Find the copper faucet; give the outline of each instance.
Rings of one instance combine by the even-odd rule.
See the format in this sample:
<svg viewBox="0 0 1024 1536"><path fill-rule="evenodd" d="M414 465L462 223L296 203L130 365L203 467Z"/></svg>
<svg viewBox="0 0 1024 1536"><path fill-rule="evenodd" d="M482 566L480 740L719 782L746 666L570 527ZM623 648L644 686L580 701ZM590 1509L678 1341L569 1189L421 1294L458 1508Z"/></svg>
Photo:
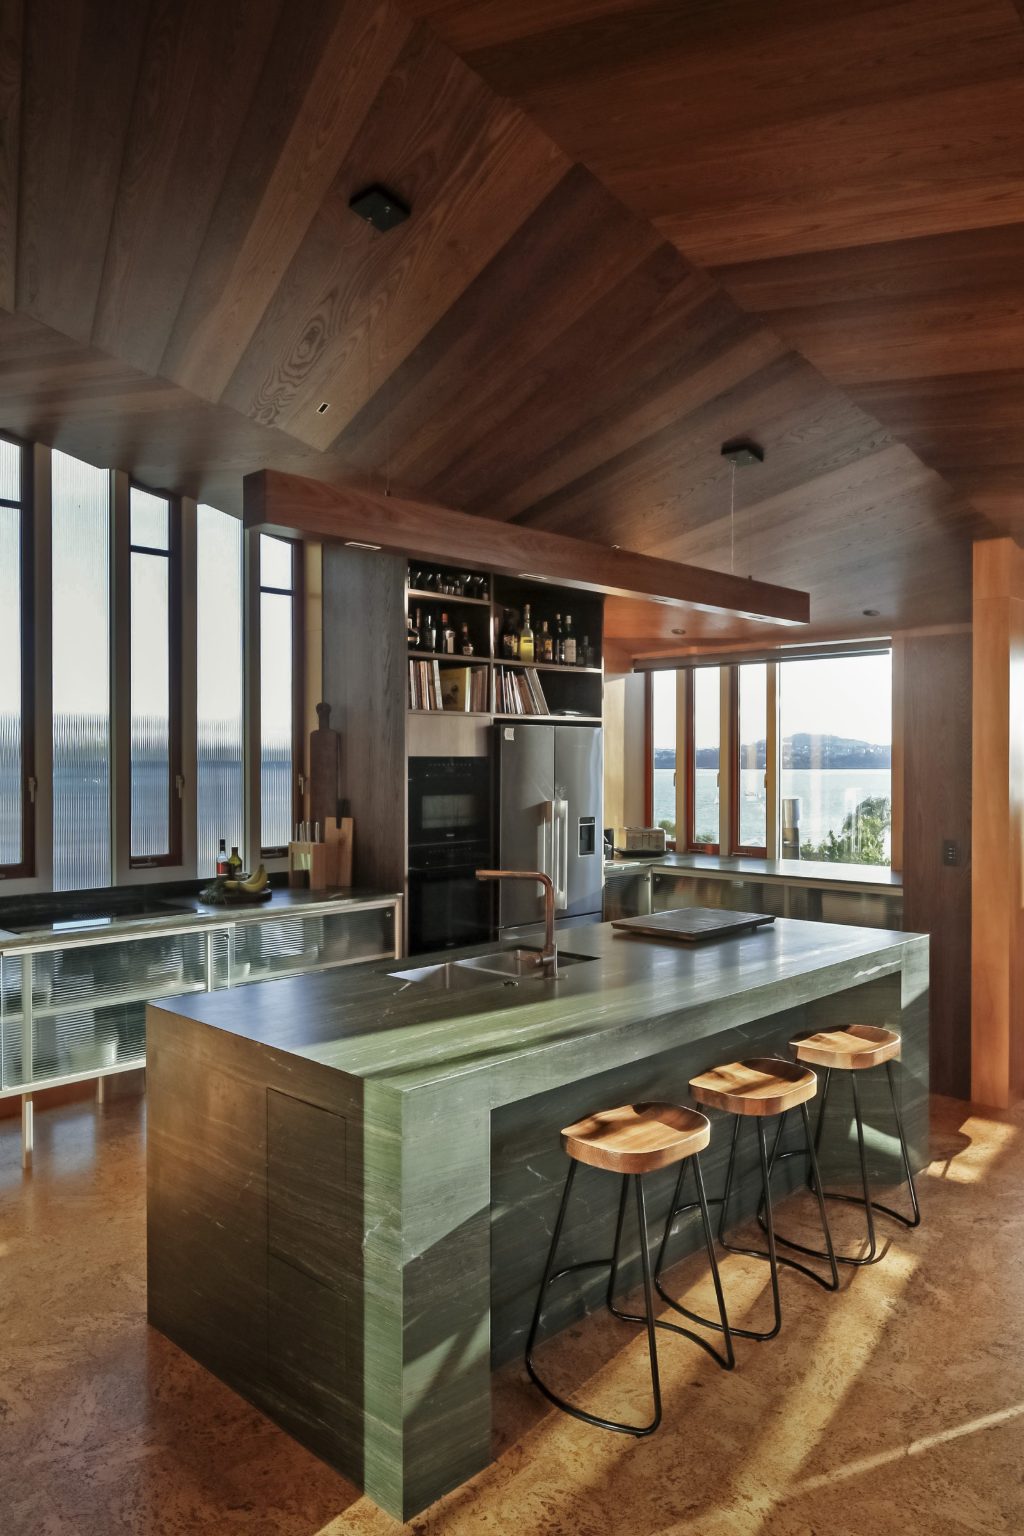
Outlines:
<svg viewBox="0 0 1024 1536"><path fill-rule="evenodd" d="M550 979L558 979L557 950L554 927L555 899L553 882L545 872L531 870L477 869L476 876L478 880L524 879L538 882L544 888L545 918L545 937L540 962L547 967Z"/></svg>

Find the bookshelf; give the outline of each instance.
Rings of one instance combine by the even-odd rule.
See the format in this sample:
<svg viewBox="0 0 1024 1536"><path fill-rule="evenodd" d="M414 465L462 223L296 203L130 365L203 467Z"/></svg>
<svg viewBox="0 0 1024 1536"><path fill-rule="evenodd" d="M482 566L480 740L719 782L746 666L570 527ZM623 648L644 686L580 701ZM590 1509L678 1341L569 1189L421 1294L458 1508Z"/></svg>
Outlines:
<svg viewBox="0 0 1024 1536"><path fill-rule="evenodd" d="M408 633L440 635L446 615L458 652L408 645L408 661L430 665L411 668L406 700L409 714L457 714L476 719L601 723L603 710L603 599L600 595L522 578L508 578L451 567L433 566L428 570L411 563L407 572L405 596ZM554 634L556 618L571 616L582 665L540 660L544 622ZM529 604L538 659L528 662L502 654L505 629L517 629ZM445 675L458 668L469 669L476 679L468 687L445 683ZM468 635L473 654L461 655L461 642ZM442 709L436 705L439 693L446 702Z"/></svg>

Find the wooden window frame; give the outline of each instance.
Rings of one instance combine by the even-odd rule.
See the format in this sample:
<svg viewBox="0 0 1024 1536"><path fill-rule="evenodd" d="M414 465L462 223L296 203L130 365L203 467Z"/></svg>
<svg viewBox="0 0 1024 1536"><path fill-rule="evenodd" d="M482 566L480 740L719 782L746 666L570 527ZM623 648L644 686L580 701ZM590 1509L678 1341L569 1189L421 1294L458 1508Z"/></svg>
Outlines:
<svg viewBox="0 0 1024 1536"><path fill-rule="evenodd" d="M764 846L743 844L740 839L740 792L741 774L740 753L741 749L739 672L741 665L759 665L758 660L750 663L736 663L728 666L728 709L731 762L729 794L729 843L732 853L739 857L767 859L771 824L770 810L766 794L765 842ZM766 665L765 678L765 715L767 724L770 718L769 699L769 673ZM768 778L767 753L772 749L766 737L766 787Z"/></svg>
<svg viewBox="0 0 1024 1536"><path fill-rule="evenodd" d="M262 579L262 552L258 536L255 550L257 599L259 606L259 623L262 636L262 601L264 593L290 596L292 603L292 764L291 825L297 825L303 818L303 741L305 721L304 677L305 673L304 578L303 544L301 540L281 541L290 543L291 571L291 589L265 586ZM264 846L262 840L263 805L261 792L260 799L259 853L262 860L287 858L289 846ZM262 774L262 722L257 746L257 776Z"/></svg>
<svg viewBox="0 0 1024 1536"><path fill-rule="evenodd" d="M168 748L168 852L160 855L134 855L131 851L131 820L128 821L129 853L128 866L130 870L177 867L182 863L183 811L181 787L183 783L182 749L182 577L181 498L173 493L148 486L132 478L129 482L128 509L128 610L123 619L128 629L129 683L129 733L132 710L130 691L132 578L132 554L137 552L164 557L168 560L168 691L169 713ZM168 502L168 547L166 551L135 544L131 535L131 493L135 489ZM129 777L129 801L132 793Z"/></svg>
<svg viewBox="0 0 1024 1536"><path fill-rule="evenodd" d="M20 524L20 541L21 699L20 703L22 779L21 794L21 858L19 863L0 865L0 881L31 879L36 875L36 827L35 804L36 774L35 663L34 629L35 623L34 546L34 498L33 455L31 445L10 433L0 432L0 438L18 448L21 460L20 500L1 499L0 506L18 509Z"/></svg>
<svg viewBox="0 0 1024 1536"><path fill-rule="evenodd" d="M683 736L685 747L685 820L683 846L684 852L719 855L721 847L720 840L713 842L697 842L694 837L695 815L695 765L696 743L694 724L695 696L694 679L696 668L688 666L685 670L684 691L684 727ZM677 729L677 772L679 733ZM720 739L720 766L723 745ZM677 849L681 845L677 835Z"/></svg>

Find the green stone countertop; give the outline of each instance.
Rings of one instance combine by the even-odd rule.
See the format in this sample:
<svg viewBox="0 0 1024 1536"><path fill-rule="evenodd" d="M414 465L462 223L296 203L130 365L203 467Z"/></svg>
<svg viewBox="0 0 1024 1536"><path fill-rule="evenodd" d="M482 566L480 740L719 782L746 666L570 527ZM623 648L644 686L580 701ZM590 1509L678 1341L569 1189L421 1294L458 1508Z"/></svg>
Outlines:
<svg viewBox="0 0 1024 1536"><path fill-rule="evenodd" d="M927 939L905 933L782 919L753 933L700 945L628 937L604 923L572 929L560 951L592 958L566 967L557 981L524 980L512 988L497 982L472 991L436 992L393 978L388 972L455 956L483 953L494 946L294 977L220 993L197 994L153 1005L154 1012L165 1011L401 1092L452 1081L471 1073L490 1074L488 1097L493 1105L530 1091L527 1064L533 1057L545 1078L542 1062L550 1052L569 1048L585 1071L587 1052L601 1056L614 1032L629 1026L639 1055L651 1048L646 1038L658 1021L671 1016L683 1039L707 1037L757 1014L769 1014L899 970L909 947L927 953Z"/></svg>

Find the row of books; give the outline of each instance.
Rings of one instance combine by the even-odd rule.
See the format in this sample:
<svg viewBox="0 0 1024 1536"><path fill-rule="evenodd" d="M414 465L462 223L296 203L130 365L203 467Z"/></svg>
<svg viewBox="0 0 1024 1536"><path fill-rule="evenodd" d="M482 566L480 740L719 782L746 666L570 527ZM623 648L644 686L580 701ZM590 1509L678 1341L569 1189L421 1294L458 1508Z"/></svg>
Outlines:
<svg viewBox="0 0 1024 1536"><path fill-rule="evenodd" d="M527 667L517 670L498 668L496 675L496 708L498 713L514 715L550 715L550 710L536 669Z"/></svg>
<svg viewBox="0 0 1024 1536"><path fill-rule="evenodd" d="M487 667L458 666L441 668L438 661L409 658L409 707L414 710L461 712L488 712L490 707L488 692L489 677Z"/></svg>

